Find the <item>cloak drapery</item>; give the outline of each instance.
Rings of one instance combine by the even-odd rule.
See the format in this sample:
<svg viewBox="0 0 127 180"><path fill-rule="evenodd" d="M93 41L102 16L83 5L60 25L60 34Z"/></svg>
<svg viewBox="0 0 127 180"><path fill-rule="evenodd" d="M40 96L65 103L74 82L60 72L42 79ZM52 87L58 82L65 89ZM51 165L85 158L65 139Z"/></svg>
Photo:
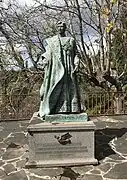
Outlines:
<svg viewBox="0 0 127 180"><path fill-rule="evenodd" d="M45 59L47 63L46 69L45 70L45 74L43 83L40 89L40 94L41 100L39 112L40 117L42 117L49 114L64 113L76 113L81 112L81 108L79 94L77 83L75 70L77 66L78 62L78 58L76 55L76 45L74 39L70 37L61 37L58 35L55 36L46 40L47 45L46 48L46 52L42 55Z"/></svg>

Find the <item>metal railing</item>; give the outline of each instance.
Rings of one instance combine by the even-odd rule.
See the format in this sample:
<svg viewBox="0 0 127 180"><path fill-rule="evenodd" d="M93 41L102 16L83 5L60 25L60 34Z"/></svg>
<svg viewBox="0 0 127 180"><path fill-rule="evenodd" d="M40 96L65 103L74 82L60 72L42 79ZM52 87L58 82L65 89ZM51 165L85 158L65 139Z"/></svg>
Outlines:
<svg viewBox="0 0 127 180"><path fill-rule="evenodd" d="M125 92L102 92L104 93L98 92L94 92L96 93L86 93L82 99L84 99L83 103L86 107L86 109L87 113L91 116L100 115L110 115L123 114L127 114L127 93Z"/></svg>
<svg viewBox="0 0 127 180"><path fill-rule="evenodd" d="M38 111L39 103L40 101L38 96L36 95L28 95L22 94L24 95L0 95L0 120L11 120L18 119L16 120L25 119L30 119L33 113L37 111Z"/></svg>
<svg viewBox="0 0 127 180"><path fill-rule="evenodd" d="M86 108L86 112L87 112L89 116L108 115L123 114L127 114L127 93L125 92L118 92L120 93L112 92L108 92L103 93L98 92L94 93L84 93L82 96L82 103ZM6 95L2 94L1 96L0 94L0 120L13 120L18 119L16 120L25 119L30 119L33 113L38 111L39 107L40 101L39 95L34 94L28 95L22 94L24 95Z"/></svg>

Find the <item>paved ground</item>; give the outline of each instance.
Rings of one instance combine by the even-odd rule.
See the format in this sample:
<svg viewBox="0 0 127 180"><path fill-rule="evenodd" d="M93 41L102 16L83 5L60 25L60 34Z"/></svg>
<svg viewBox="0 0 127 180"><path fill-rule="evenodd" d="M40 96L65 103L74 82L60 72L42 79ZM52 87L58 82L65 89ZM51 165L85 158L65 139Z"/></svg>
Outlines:
<svg viewBox="0 0 127 180"><path fill-rule="evenodd" d="M110 117L92 118L95 122L97 128L96 133L96 157L99 161L99 164L95 166L92 165L88 166L77 167L67 168L45 168L29 169L25 169L24 166L28 158L28 151L27 133L26 129L29 124L29 121L18 121L4 122L0 122L0 155L1 153L0 162L0 179L3 180L42 180L40 179L47 180L60 180L58 179L65 180L127 180L127 116Z"/></svg>

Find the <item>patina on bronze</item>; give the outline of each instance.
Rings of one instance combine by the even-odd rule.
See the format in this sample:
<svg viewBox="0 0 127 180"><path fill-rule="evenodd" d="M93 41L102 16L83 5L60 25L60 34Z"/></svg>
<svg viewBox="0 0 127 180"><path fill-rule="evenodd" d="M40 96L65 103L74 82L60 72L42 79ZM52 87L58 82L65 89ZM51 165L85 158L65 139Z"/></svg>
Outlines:
<svg viewBox="0 0 127 180"><path fill-rule="evenodd" d="M40 93L41 101L39 111L39 115L42 119L45 115L53 114L62 113L80 113L81 111L81 106L78 87L77 85L76 72L77 66L78 68L79 59L76 53L77 52L76 48L76 44L74 38L70 37L66 37L65 32L66 28L66 24L60 21L57 25L58 30L59 34L50 38L46 39L46 51L42 56L47 64L45 70L45 74L43 83L40 89Z"/></svg>

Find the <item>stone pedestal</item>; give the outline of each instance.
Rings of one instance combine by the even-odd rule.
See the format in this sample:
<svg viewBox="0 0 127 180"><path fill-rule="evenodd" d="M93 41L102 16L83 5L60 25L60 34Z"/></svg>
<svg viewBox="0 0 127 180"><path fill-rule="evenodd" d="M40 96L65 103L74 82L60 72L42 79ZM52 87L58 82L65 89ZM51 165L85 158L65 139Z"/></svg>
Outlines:
<svg viewBox="0 0 127 180"><path fill-rule="evenodd" d="M82 113L78 114L62 114L48 115L45 117L45 121L48 122L54 123L57 122L55 123L59 122L57 123L64 122L84 122L88 121L88 117L87 113Z"/></svg>
<svg viewBox="0 0 127 180"><path fill-rule="evenodd" d="M29 160L27 164L26 163L26 167L40 167L65 166L84 165L93 164L97 164L97 160L94 157L94 134L95 126L93 122L92 121L89 121L85 122L71 122L49 123L42 123L30 125L28 128L29 153Z"/></svg>

